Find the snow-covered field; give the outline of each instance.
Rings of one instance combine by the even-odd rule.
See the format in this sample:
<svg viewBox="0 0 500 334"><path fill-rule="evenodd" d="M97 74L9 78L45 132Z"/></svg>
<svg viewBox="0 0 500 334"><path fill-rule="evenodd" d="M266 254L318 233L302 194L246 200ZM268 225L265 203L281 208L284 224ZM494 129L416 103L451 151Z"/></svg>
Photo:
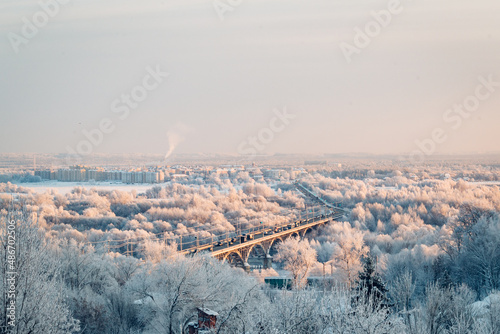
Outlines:
<svg viewBox="0 0 500 334"><path fill-rule="evenodd" d="M472 181L474 182L469 182L470 184L477 185L500 185L500 181Z"/></svg>
<svg viewBox="0 0 500 334"><path fill-rule="evenodd" d="M146 190L151 188L155 186L163 186L168 183L152 184L127 184L119 182L96 182L92 183L86 182L70 182L48 181L36 183L16 183L16 185L26 188L31 189L37 193L43 193L50 189L54 189L60 194L65 194L70 193L73 188L78 187L82 187L88 189L94 188L100 190L113 190L130 191L135 190L139 193L145 192Z"/></svg>

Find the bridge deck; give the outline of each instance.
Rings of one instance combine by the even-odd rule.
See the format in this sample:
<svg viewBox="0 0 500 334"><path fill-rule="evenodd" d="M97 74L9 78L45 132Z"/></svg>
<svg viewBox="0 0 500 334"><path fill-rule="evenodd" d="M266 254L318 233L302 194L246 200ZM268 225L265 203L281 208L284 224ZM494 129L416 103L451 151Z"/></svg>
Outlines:
<svg viewBox="0 0 500 334"><path fill-rule="evenodd" d="M343 216L343 212L339 211L335 211L329 214L312 218L308 220L291 223L274 227L270 227L257 230L249 234L252 235L252 239L243 241L244 235L239 235L229 240L202 245L184 250L180 254L188 254L195 253L206 250L211 252L215 256L237 250L243 247L261 243L265 241L274 239L310 228L327 222L331 219L337 219Z"/></svg>

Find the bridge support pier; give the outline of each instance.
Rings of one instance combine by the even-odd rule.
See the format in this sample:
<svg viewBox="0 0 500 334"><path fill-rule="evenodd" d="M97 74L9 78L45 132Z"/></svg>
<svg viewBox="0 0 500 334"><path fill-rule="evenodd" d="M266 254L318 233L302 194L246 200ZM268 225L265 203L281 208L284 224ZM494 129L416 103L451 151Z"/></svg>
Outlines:
<svg viewBox="0 0 500 334"><path fill-rule="evenodd" d="M272 256L269 255L269 254L266 254L265 258L264 256L264 262L263 267L264 269L268 269L272 268Z"/></svg>
<svg viewBox="0 0 500 334"><path fill-rule="evenodd" d="M249 263L248 262L244 262L243 267L243 268L245 272L250 273L251 269L251 267Z"/></svg>

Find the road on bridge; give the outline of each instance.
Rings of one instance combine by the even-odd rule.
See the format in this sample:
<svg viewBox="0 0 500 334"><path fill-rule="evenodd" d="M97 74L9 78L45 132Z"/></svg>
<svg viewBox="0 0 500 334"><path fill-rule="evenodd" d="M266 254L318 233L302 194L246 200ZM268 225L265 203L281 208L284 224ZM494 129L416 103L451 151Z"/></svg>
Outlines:
<svg viewBox="0 0 500 334"><path fill-rule="evenodd" d="M344 212L335 210L327 214L320 215L306 220L302 220L278 226L270 227L259 229L249 233L243 234L216 242L189 248L181 251L180 254L191 254L203 251L209 251L215 256L224 253L239 249L243 246L247 246L260 243L264 241L274 239L284 235L288 235L323 224L331 220L339 219L343 216Z"/></svg>

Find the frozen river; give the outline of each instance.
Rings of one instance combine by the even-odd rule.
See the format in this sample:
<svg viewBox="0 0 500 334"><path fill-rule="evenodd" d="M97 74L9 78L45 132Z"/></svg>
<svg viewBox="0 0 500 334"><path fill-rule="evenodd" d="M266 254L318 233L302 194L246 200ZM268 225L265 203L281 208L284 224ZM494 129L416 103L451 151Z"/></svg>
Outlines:
<svg viewBox="0 0 500 334"><path fill-rule="evenodd" d="M139 193L143 193L147 190L155 186L164 186L169 183L149 184L126 184L119 182L97 182L93 183L85 182L69 182L47 181L48 182L30 183L15 183L18 186L31 189L37 193L43 193L50 189L56 190L59 194L66 194L76 187L82 187L86 189L111 190L131 191L135 190Z"/></svg>

